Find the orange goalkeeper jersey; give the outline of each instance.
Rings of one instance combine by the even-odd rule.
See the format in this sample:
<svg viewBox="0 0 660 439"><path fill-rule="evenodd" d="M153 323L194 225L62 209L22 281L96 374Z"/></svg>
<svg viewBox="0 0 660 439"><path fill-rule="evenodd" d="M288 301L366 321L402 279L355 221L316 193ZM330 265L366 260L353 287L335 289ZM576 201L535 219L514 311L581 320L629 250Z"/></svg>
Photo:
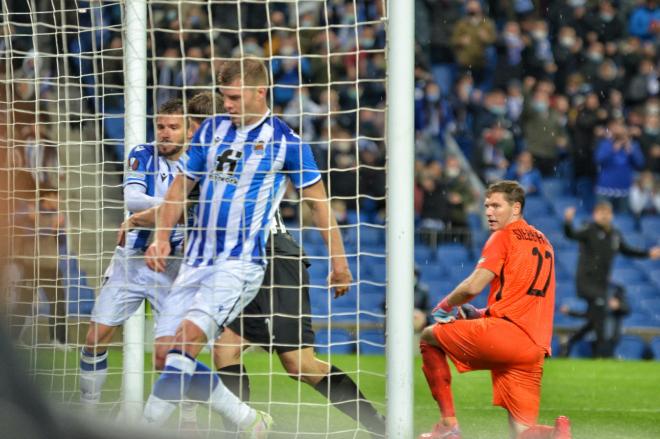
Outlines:
<svg viewBox="0 0 660 439"><path fill-rule="evenodd" d="M550 353L555 296L555 285L554 254L553 248L545 236L525 221L521 219L492 234L485 245L477 267L487 269L496 275L491 284L486 315L508 319L525 331L536 344Z"/></svg>

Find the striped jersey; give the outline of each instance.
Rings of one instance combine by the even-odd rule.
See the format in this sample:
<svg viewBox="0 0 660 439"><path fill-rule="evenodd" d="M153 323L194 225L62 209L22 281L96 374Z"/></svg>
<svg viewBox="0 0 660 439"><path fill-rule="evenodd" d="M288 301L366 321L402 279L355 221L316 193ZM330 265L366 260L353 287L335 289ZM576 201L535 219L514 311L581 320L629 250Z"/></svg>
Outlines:
<svg viewBox="0 0 660 439"><path fill-rule="evenodd" d="M154 143L137 145L130 151L128 159L128 169L124 179L124 187L131 185L137 185L147 196L163 199L168 189L182 165L181 160L173 161L159 155ZM131 230L127 235L125 248L147 250L152 231L144 229L142 230ZM170 243L173 251L183 243L184 232L177 226L170 238Z"/></svg>
<svg viewBox="0 0 660 439"><path fill-rule="evenodd" d="M319 181L321 176L310 148L282 120L267 113L261 120L251 126L236 127L227 116L217 116L207 119L194 135L183 168L183 173L192 180L199 182L200 194L194 218L195 223L188 237L185 251L186 263L193 266L203 266L227 259L241 259L263 264L266 244L272 220L284 195L287 176L298 189L309 186Z"/></svg>

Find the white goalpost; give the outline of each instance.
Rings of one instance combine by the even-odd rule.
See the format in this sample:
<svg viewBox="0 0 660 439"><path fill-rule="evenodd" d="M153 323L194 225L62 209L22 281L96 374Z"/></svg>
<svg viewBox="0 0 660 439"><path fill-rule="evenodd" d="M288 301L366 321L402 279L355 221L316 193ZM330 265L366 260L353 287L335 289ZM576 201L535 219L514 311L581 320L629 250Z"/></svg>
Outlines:
<svg viewBox="0 0 660 439"><path fill-rule="evenodd" d="M281 209L287 229L302 248L309 265L309 284L298 286L298 293L309 287L311 322L316 335L312 345L320 359L341 368L386 420L389 438L413 438L413 372L414 206L414 1L386 0L1 0L0 82L7 113L1 115L15 193L9 195L18 213L11 226L28 232L20 247L8 249L15 268L11 282L16 302L9 322L21 336L20 348L27 352L30 372L48 393L62 403L79 408L80 355L93 303L100 290L115 247L115 235L126 212L121 186L131 148L155 140L157 108L172 98L181 98L184 106L200 91L217 91L215 77L224 60L256 57L266 64L270 80L268 100L272 114L286 122L311 148L337 217L354 281L348 294L336 299L326 282L331 264L326 247L297 191L289 187ZM329 437L369 437L366 428L300 380L292 381L275 354L252 348L243 355L252 391L251 405L274 415L278 434ZM123 323L123 333L112 340L108 352L108 374L97 415L134 423L140 419L145 397L158 375L152 364L153 322L145 303ZM198 415L202 432L209 434L223 431L223 420L203 408ZM55 227L43 225L55 212L59 221ZM214 366L209 350L202 352L203 363ZM347 399L358 407L358 394ZM263 317L271 324L277 313Z"/></svg>

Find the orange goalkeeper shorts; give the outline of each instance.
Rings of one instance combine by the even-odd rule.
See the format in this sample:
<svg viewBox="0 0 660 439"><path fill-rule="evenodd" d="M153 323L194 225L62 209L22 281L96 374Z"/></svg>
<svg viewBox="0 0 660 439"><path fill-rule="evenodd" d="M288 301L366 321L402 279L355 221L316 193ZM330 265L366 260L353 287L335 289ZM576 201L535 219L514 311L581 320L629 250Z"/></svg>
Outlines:
<svg viewBox="0 0 660 439"><path fill-rule="evenodd" d="M516 422L526 425L536 425L539 411L544 350L535 344L525 332L513 323L505 319L489 317L471 320L459 320L446 324L436 324L433 332L442 349L451 358L460 373L475 370L490 370L493 384L493 404L507 409Z"/></svg>

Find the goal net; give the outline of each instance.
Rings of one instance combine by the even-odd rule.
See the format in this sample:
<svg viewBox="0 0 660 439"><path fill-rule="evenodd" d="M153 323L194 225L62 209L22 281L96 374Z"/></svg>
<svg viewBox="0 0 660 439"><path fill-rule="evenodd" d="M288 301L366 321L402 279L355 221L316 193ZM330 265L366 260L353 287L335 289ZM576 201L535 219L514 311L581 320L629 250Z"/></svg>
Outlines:
<svg viewBox="0 0 660 439"><path fill-rule="evenodd" d="M385 381L385 203L385 25L387 19L384 0L301 0L297 1L229 0L145 0L148 14L143 30L147 37L147 87L136 92L146 95L145 123L148 143L156 140L157 109L173 98L183 99L184 107L199 92L218 92L214 79L222 63L229 59L258 58L267 66L270 83L267 98L273 115L285 121L311 148L322 175L342 236L354 281L347 295L336 299L327 283L331 263L325 244L299 191L289 185L280 210L287 230L302 247L309 266L309 283L295 287L297 296L309 288L311 320L315 334L313 346L318 357L344 371L377 409L384 413ZM3 152L3 198L12 212L5 228L13 237L2 277L10 286L6 310L11 330L38 385L55 399L72 406L79 405L80 359L92 310L115 250L117 231L126 214L123 186L131 146L125 143L125 117L127 103L126 50L131 38L126 27L127 0L2 0L0 27L0 136ZM277 432L350 438L366 428L302 380L292 380L276 354L252 347L240 358L250 379L251 405L274 415ZM110 341L107 375L97 413L114 419L122 400L123 338L119 330ZM159 374L153 365L153 313L147 308L144 345L140 349L145 358L143 378L147 392ZM199 430L213 432L225 429L221 419L203 408L196 413ZM210 347L202 353L201 360L212 366ZM362 397L356 392L345 399L354 402ZM171 421L172 428L181 427L180 419ZM261 315L269 323L278 315Z"/></svg>

